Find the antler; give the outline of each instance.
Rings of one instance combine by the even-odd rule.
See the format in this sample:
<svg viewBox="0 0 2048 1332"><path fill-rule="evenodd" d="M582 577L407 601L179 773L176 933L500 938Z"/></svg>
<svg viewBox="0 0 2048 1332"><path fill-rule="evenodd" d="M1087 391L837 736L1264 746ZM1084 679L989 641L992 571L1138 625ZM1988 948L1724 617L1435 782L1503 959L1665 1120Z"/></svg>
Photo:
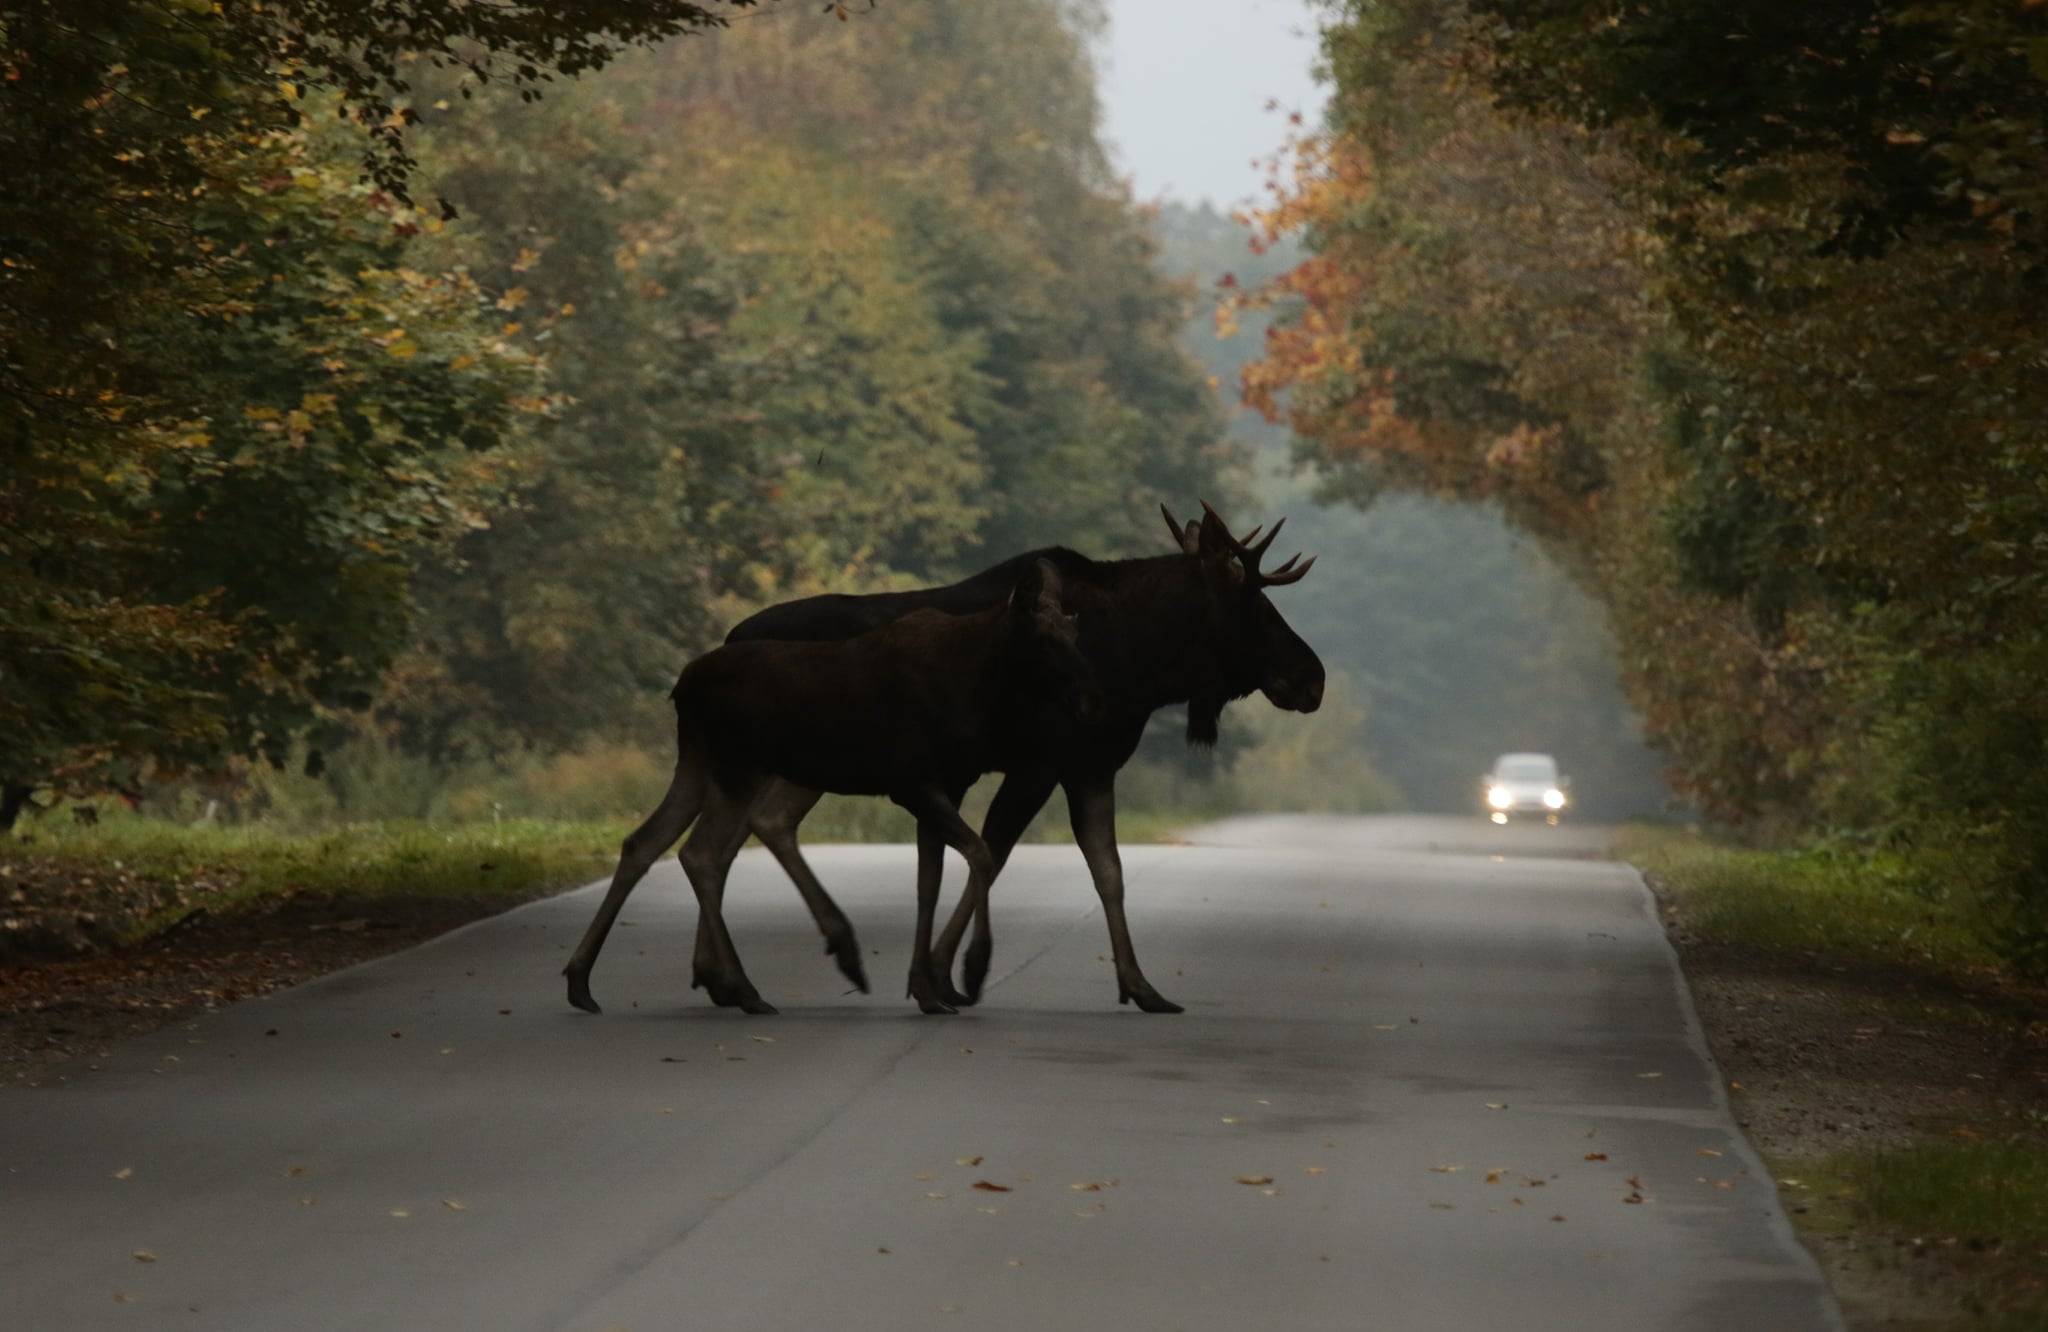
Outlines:
<svg viewBox="0 0 2048 1332"><path fill-rule="evenodd" d="M1205 499L1201 502L1204 512L1218 524L1243 566L1249 580L1254 586L1267 587L1288 585L1300 581L1314 564L1316 556L1303 561L1299 551L1271 573L1261 573L1258 565L1284 526L1286 518L1280 518L1256 545L1250 544L1261 529L1256 527L1242 539L1231 536L1224 521Z"/></svg>
<svg viewBox="0 0 2048 1332"><path fill-rule="evenodd" d="M1159 509L1174 539L1184 554L1193 555L1199 553L1199 523L1191 519L1185 526L1178 521L1162 501Z"/></svg>

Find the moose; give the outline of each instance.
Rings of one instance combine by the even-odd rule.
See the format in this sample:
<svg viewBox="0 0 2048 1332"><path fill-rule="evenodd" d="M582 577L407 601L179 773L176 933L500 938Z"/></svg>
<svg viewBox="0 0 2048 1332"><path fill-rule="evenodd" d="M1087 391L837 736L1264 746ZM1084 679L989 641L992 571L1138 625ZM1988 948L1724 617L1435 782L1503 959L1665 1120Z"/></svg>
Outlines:
<svg viewBox="0 0 2048 1332"><path fill-rule="evenodd" d="M1025 553L956 584L913 592L811 597L764 610L732 629L726 643L844 641L924 610L970 613L1002 600L1027 566L1048 564L1062 581L1064 601L1078 610L1080 649L1107 701L1107 713L1092 722L1055 708L1017 735L998 765L1006 774L981 831L991 880L1057 784L1067 792L1073 829L1104 907L1116 963L1120 999L1152 1014L1183 1011L1149 984L1138 965L1123 909L1122 875L1115 834L1114 776L1131 757L1153 710L1186 702L1190 744L1214 744L1222 707L1257 690L1283 709L1311 713L1320 705L1325 675L1320 661L1272 606L1265 589L1298 582L1315 562L1297 557L1267 572L1259 566L1282 527L1236 539L1206 502L1203 519L1182 523L1160 506L1178 554L1103 563L1057 546ZM726 833L728 863L751 829L795 882L841 971L863 992L869 989L853 928L801 856L796 831L822 792L793 779L760 783L740 829ZM971 884L932 951L938 995L947 1006L977 1002L994 949L984 882ZM599 921L606 927L636 880L684 826L679 822L654 846L658 816L629 838ZM918 900L936 895L943 867L945 825L919 823ZM604 931L595 923L568 968L571 1002L595 1012L586 981ZM969 923L976 926L963 971L964 993L951 989L951 963ZM707 923L700 918L697 955L708 954ZM956 810L965 783L942 791Z"/></svg>
<svg viewBox="0 0 2048 1332"><path fill-rule="evenodd" d="M671 695L677 713L678 757L673 780L660 805L626 840L611 888L566 969L575 1005L597 1012L588 988L588 972L629 891L655 857L695 823L681 859L701 908L692 980L718 1003L758 1015L776 1012L748 980L721 915L725 873L748 832L746 814L770 781L797 783L810 790L887 796L916 816L920 830L959 851L971 868L967 893L979 896L993 876L993 857L959 813L957 795L995 765L1022 730L1067 713L1083 724L1106 709L1092 666L1080 650L1076 618L1061 609L1061 576L1049 561L1024 564L1003 601L965 615L921 608L858 637L826 642L747 641L723 645L686 665ZM932 968L931 938L939 884L921 882L909 993L926 1013L954 1013Z"/></svg>

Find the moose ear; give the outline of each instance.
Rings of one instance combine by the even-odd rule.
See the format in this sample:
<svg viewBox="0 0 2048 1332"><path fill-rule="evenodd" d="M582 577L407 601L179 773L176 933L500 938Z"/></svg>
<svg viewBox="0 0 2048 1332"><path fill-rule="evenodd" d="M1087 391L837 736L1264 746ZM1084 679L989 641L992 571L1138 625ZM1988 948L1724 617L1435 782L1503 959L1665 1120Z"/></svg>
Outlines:
<svg viewBox="0 0 2048 1332"><path fill-rule="evenodd" d="M1205 512L1197 534L1197 551L1204 556L1226 556L1235 554L1235 545L1221 519L1205 504Z"/></svg>
<svg viewBox="0 0 2048 1332"><path fill-rule="evenodd" d="M1034 562L1036 606L1039 610L1057 612L1062 610L1063 581L1055 565L1046 559L1040 558Z"/></svg>

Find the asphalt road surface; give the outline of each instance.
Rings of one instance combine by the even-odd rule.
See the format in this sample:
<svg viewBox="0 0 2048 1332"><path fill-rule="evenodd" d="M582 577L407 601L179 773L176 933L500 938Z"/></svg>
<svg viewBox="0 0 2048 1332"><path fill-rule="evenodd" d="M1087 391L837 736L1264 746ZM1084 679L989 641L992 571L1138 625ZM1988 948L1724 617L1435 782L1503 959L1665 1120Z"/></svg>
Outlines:
<svg viewBox="0 0 2048 1332"><path fill-rule="evenodd" d="M1839 1326L1831 1300L1781 1214L1774 1185L1737 1133L1646 894L1632 870L1596 859L1599 829L1508 827L1465 820L1281 818L1215 824L1185 846L1127 849L1128 899L1141 962L1185 1015L1149 1017L1118 1005L1100 913L1076 851L1024 847L996 886L997 962L983 1006L954 1018L922 1017L900 996L913 908L908 847L816 848L814 863L861 929L877 994L846 996L791 888L759 850L736 867L726 910L754 981L783 1015L756 1019L714 1009L686 987L694 904L672 859L640 888L593 976L603 1018L570 1010L557 972L597 902L594 888L523 908L408 952L115 1048L98 1071L61 1088L0 1091L0 1323L12 1328L456 1329L1002 1329L1807 1329Z"/></svg>

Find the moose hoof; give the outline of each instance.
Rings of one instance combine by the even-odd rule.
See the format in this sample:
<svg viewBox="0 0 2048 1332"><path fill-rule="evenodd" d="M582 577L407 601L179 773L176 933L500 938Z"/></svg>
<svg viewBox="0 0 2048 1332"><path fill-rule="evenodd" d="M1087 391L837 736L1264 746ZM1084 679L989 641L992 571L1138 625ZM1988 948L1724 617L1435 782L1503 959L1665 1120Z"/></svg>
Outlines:
<svg viewBox="0 0 2048 1332"><path fill-rule="evenodd" d="M844 976L863 994L871 993L870 987L859 952L857 941L850 934L843 939L827 944L826 950Z"/></svg>
<svg viewBox="0 0 2048 1332"><path fill-rule="evenodd" d="M746 1014L756 1016L770 1016L779 1014L779 1009L756 994L749 994L738 999L735 1004Z"/></svg>
<svg viewBox="0 0 2048 1332"><path fill-rule="evenodd" d="M576 1008L591 1014L602 1014L602 1009L592 995L588 985L587 974L569 970L564 972L568 979L568 1000Z"/></svg>
<svg viewBox="0 0 2048 1332"><path fill-rule="evenodd" d="M1154 1014L1177 1014L1185 1012L1184 1007L1167 999L1149 986L1136 990L1126 989L1120 990L1119 1003L1134 1003L1144 1012Z"/></svg>
<svg viewBox="0 0 2048 1332"><path fill-rule="evenodd" d="M913 973L907 988L907 995L917 1002L922 1013L929 1015L955 1015L958 1009L950 1001L950 985L942 980L937 980Z"/></svg>

